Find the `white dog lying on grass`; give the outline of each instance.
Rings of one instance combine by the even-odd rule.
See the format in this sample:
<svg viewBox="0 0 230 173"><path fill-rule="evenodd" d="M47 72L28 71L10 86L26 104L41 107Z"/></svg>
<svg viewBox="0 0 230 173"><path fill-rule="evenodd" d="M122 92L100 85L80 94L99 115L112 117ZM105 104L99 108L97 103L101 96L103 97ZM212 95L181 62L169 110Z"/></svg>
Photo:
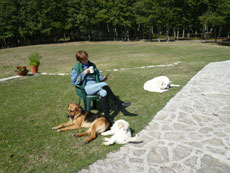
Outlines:
<svg viewBox="0 0 230 173"><path fill-rule="evenodd" d="M115 122L111 128L111 130L102 133L100 134L104 136L111 135L113 136L110 138L104 138L104 141L106 141L102 143L105 145L111 145L115 143L118 144L125 144L129 142L136 142L136 137L132 137L131 135L131 131L129 127L129 123L127 121L120 119Z"/></svg>
<svg viewBox="0 0 230 173"><path fill-rule="evenodd" d="M152 92L157 92L162 93L168 91L169 88L172 87L178 87L181 85L172 84L168 77L166 76L160 76L156 77L146 82L145 82L144 86L144 90L146 90Z"/></svg>

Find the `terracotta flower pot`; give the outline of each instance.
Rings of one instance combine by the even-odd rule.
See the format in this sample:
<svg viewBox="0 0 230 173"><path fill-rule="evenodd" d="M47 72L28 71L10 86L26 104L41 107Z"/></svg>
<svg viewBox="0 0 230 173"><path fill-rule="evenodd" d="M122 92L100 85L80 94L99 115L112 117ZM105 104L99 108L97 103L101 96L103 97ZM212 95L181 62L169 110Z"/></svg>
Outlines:
<svg viewBox="0 0 230 173"><path fill-rule="evenodd" d="M38 67L40 66L29 66L30 68L31 73L33 74L38 73Z"/></svg>

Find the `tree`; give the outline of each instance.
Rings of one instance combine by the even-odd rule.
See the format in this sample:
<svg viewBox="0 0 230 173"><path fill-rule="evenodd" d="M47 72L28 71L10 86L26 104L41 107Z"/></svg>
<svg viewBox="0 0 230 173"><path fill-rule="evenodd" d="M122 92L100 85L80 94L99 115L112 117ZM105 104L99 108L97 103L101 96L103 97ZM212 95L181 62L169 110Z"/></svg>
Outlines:
<svg viewBox="0 0 230 173"><path fill-rule="evenodd" d="M217 30L221 28L221 27L224 23L224 17L219 13L218 12L218 7L222 4L220 0L217 0L213 1L208 1L207 4L207 10L203 15L199 17L201 22L207 31L209 30L206 28L210 27L210 32L212 33L213 28L214 30L215 40L216 42L217 36Z"/></svg>
<svg viewBox="0 0 230 173"><path fill-rule="evenodd" d="M224 27L227 32L225 33L227 33L227 37L229 38L230 32L230 0L225 0L221 2L218 6L217 13L220 14L218 15L223 17L222 19L223 21L221 23L223 27Z"/></svg>
<svg viewBox="0 0 230 173"><path fill-rule="evenodd" d="M183 38L186 31L188 39L191 31L196 33L202 31L202 26L205 31L210 33L214 33L216 38L221 35L229 36L230 32L230 0L68 0L64 1L60 0L6 0L0 0L0 43L2 47L7 47L10 42L16 45L20 45L55 42L70 40L105 40L109 39L118 40L126 40L144 38L152 39L157 32L159 42L162 33L167 35L167 41L169 41L169 37L173 35L178 38L181 31Z"/></svg>
<svg viewBox="0 0 230 173"><path fill-rule="evenodd" d="M4 41L3 42L4 47L7 47L9 43L10 44L16 44L15 39L15 38L18 34L19 36L18 31L19 22L18 17L18 2L15 0L1 0L0 7L1 11L0 18L0 39Z"/></svg>

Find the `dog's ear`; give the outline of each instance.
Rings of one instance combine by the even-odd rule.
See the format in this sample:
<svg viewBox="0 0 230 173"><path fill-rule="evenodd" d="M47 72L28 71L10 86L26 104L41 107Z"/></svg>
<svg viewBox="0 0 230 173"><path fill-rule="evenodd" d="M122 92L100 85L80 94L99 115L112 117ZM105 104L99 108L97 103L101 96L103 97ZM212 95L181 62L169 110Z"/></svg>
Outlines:
<svg viewBox="0 0 230 173"><path fill-rule="evenodd" d="M79 105L80 106L80 110L82 114L83 114L85 110L84 109L84 108Z"/></svg>
<svg viewBox="0 0 230 173"><path fill-rule="evenodd" d="M85 114L87 111L83 108L80 106L80 110L81 114Z"/></svg>
<svg viewBox="0 0 230 173"><path fill-rule="evenodd" d="M82 113L83 108L78 104L77 103L74 109L75 109L75 113L76 112Z"/></svg>
<svg viewBox="0 0 230 173"><path fill-rule="evenodd" d="M79 107L81 107L77 104L75 105L74 106L74 111L76 111L74 112L79 111Z"/></svg>
<svg viewBox="0 0 230 173"><path fill-rule="evenodd" d="M118 129L125 129L125 124L121 122L119 122L118 125Z"/></svg>

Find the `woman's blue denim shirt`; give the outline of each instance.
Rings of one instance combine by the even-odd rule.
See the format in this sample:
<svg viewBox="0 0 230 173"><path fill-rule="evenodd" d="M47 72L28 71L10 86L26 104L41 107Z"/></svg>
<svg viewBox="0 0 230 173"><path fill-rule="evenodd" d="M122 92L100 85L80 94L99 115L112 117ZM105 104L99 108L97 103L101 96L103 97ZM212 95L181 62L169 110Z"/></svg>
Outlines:
<svg viewBox="0 0 230 173"><path fill-rule="evenodd" d="M86 76L86 85L92 84L97 82L94 80L93 75L89 74L84 74L84 72L80 73L82 74L77 74L77 71L73 69L72 68L72 73L71 80L73 85L79 85L85 78ZM99 71L99 79L101 82L104 78L104 75L103 77ZM83 69L87 69L88 67L88 65L83 65Z"/></svg>

